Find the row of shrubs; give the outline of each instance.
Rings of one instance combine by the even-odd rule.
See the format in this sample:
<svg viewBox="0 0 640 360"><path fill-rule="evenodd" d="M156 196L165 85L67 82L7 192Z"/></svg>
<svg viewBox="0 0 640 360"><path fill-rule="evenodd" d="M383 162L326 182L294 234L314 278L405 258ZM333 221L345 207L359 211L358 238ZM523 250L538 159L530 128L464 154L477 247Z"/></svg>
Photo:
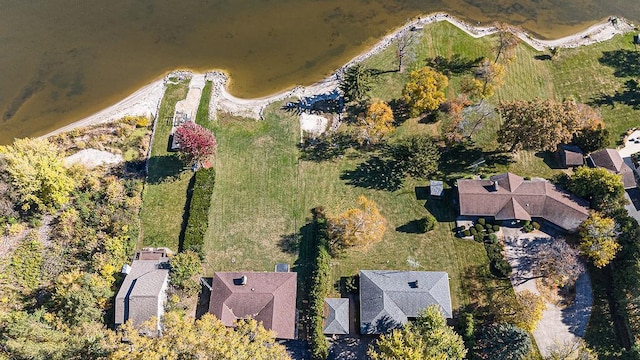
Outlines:
<svg viewBox="0 0 640 360"><path fill-rule="evenodd" d="M492 233L485 236L483 240L486 252L490 261L490 265L493 272L503 277L508 277L511 272L511 267L507 260L503 256L504 247L502 243L498 239L497 235Z"/></svg>
<svg viewBox="0 0 640 360"><path fill-rule="evenodd" d="M313 266L310 284L309 302L310 304L310 343L313 360L323 360L327 359L329 350L329 344L323 332L324 306L324 300L328 293L331 280L330 265L331 257L328 251L327 226L327 219L322 208L317 208L313 210L314 222L315 242L316 246L314 250L315 260Z"/></svg>
<svg viewBox="0 0 640 360"><path fill-rule="evenodd" d="M479 218L475 224L468 229L464 226L460 227L460 232L463 237L473 236L476 241L482 241L485 234L491 234L500 230L500 226L489 221L484 218Z"/></svg>
<svg viewBox="0 0 640 360"><path fill-rule="evenodd" d="M194 176L195 177L188 214L188 218L182 247L179 251L185 251L189 250L195 252L202 258L204 257L203 246L204 236L208 227L208 220L209 208L211 204L212 195L215 182L215 172L213 168L208 169L201 169L196 172Z"/></svg>

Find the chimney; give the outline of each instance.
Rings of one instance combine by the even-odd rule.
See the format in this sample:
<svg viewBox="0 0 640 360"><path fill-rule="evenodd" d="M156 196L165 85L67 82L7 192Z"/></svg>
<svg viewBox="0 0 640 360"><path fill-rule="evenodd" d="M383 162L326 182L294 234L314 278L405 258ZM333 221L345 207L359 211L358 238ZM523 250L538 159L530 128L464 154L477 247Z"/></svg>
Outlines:
<svg viewBox="0 0 640 360"><path fill-rule="evenodd" d="M131 270L131 266L127 264L124 264L121 270L121 273L127 275L129 274Z"/></svg>
<svg viewBox="0 0 640 360"><path fill-rule="evenodd" d="M419 282L416 278L415 283L415 288L419 288Z"/></svg>
<svg viewBox="0 0 640 360"><path fill-rule="evenodd" d="M242 275L241 279L240 280L240 284L244 286L247 284L247 277L246 275Z"/></svg>
<svg viewBox="0 0 640 360"><path fill-rule="evenodd" d="M498 191L498 182L496 181L492 181L492 191Z"/></svg>

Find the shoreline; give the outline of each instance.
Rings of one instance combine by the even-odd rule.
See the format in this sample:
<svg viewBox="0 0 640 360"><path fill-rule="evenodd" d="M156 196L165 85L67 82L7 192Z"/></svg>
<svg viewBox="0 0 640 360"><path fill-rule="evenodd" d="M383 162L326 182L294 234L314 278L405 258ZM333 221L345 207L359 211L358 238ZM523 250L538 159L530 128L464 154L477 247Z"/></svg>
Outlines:
<svg viewBox="0 0 640 360"><path fill-rule="evenodd" d="M422 27L435 22L446 21L455 26L470 36L478 38L494 34L499 30L494 26L474 26L447 13L435 13L425 16L420 16L389 33L366 51L352 59L323 79L308 86L296 86L261 98L247 99L235 97L227 91L229 77L222 69L204 73L206 79L213 82L209 111L214 120L218 110L236 115L260 119L263 111L269 104L291 97L303 97L330 92L337 88L340 76L345 69L355 63L361 62L391 46L395 40L413 31L422 31ZM150 83L115 104L84 118L57 129L42 136L47 137L82 127L107 123L128 116L147 116L156 117L169 77L174 76L204 74L182 70L176 70L168 73L160 79ZM616 35L626 33L634 29L634 25L626 19L617 17L609 18L589 27L583 31L554 40L540 40L518 27L506 26L506 30L515 34L522 41L540 52L553 47L572 48L589 45L611 39Z"/></svg>

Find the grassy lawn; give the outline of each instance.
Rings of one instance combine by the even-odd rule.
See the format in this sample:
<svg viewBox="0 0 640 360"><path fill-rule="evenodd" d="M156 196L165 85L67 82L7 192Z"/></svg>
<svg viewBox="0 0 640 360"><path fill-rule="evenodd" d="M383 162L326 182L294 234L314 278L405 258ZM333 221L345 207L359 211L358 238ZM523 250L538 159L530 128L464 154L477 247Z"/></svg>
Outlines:
<svg viewBox="0 0 640 360"><path fill-rule="evenodd" d="M368 189L349 185L341 177L345 171L352 170L368 157L352 152L340 160L324 162L298 161L299 126L297 118L274 107L267 111L264 121L247 120L221 116L213 126L218 142L217 178L210 213L210 226L205 238L208 272L238 269L249 269L259 271L272 271L276 262L287 262L293 265L297 256L296 247L289 242L290 235L298 233L307 222L311 208L321 205L331 214L337 214L355 205L355 198L362 193L376 202L389 223L384 239L366 250L349 250L343 257L334 259L332 265L334 281L338 282L341 277L356 274L361 269L386 269L447 271L450 277L454 307L462 307L475 302L482 297L476 291L488 291L475 286L472 282L481 281L490 289L508 286L508 282L498 281L490 277L471 279L469 273L488 268L488 261L483 245L474 242L457 239L451 233L454 215L450 199L427 203L416 198L416 187L425 183L409 181L401 189L394 192ZM427 234L410 233L400 227L426 214L425 204L442 221L435 230Z"/></svg>
<svg viewBox="0 0 640 360"><path fill-rule="evenodd" d="M143 241L144 246L165 246L177 252L185 204L187 187L192 174L190 171L183 171L183 163L172 153L167 151L172 120L176 102L185 98L188 88L189 78L176 84L169 84L162 100L156 126L155 136L153 141L147 182L143 195L143 204L141 214Z"/></svg>

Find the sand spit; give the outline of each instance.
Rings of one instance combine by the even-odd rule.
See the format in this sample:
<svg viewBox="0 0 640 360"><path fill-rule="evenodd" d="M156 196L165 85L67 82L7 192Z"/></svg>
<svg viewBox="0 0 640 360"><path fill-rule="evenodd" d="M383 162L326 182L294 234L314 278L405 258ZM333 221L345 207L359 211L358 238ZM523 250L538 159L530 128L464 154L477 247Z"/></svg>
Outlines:
<svg viewBox="0 0 640 360"><path fill-rule="evenodd" d="M495 26L483 27L471 25L445 13L437 13L427 16L421 16L386 36L366 52L356 57L324 79L309 86L300 86L265 97L253 99L243 99L231 95L226 88L229 78L223 71L213 71L205 74L205 79L212 81L212 96L210 104L210 113L214 118L219 111L257 119L261 118L264 110L271 103L289 98L302 98L330 92L336 89L341 75L345 69L355 63L360 62L380 52L411 32L420 30L426 25L434 22L447 21L475 38L495 34L498 30ZM95 114L45 135L49 136L81 127L114 121L128 115L133 116L141 115L155 117L167 83L171 77L178 75L185 76L185 71L169 73L165 78L147 85L123 100ZM572 48L609 40L615 35L625 33L634 29L634 25L625 19L613 17L576 34L554 40L538 40L525 31L516 27L508 27L508 30L514 33L524 42L539 51L555 47Z"/></svg>

